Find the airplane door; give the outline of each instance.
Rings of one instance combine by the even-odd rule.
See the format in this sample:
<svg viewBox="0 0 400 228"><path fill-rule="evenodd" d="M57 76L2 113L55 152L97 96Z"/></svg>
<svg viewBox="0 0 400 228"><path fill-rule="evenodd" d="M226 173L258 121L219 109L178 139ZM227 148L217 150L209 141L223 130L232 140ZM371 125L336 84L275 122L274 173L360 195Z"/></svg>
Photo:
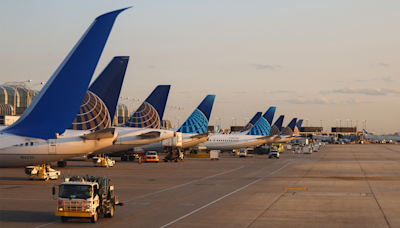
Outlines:
<svg viewBox="0 0 400 228"><path fill-rule="evenodd" d="M48 142L48 150L49 154L56 154L56 139L49 139Z"/></svg>

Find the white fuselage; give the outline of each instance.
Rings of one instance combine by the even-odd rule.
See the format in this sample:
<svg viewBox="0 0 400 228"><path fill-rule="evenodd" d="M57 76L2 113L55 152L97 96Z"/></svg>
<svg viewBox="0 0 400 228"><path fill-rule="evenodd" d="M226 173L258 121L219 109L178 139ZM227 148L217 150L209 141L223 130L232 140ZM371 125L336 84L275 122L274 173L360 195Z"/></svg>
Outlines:
<svg viewBox="0 0 400 228"><path fill-rule="evenodd" d="M191 136L195 136L198 134L188 133L182 133L182 147L179 148L187 148L192 147L196 145L204 142L207 141L208 137L208 136L203 137L199 138L193 137ZM163 143L162 141L154 143L148 145L140 146L139 148L135 148L135 151L155 151L160 152L158 153L164 152L164 148Z"/></svg>
<svg viewBox="0 0 400 228"><path fill-rule="evenodd" d="M162 140L171 138L175 136L175 132L173 131L160 129L144 128L117 127L115 127L118 136L117 140L114 145L95 151L94 154L105 154L117 152L126 150L141 146L158 142ZM160 137L143 137L139 135L151 132L160 132Z"/></svg>
<svg viewBox="0 0 400 228"><path fill-rule="evenodd" d="M208 140L198 145L199 148L206 148L206 150L220 150L224 151L237 149L244 148L261 145L265 143L266 139L261 136L252 135L238 134L211 134Z"/></svg>
<svg viewBox="0 0 400 228"><path fill-rule="evenodd" d="M117 134L110 138L94 140L83 139L81 136L91 133L90 131L74 130L67 130L56 139L50 139L46 140L34 138L13 135L4 133L0 135L0 167L22 167L30 165L38 165L57 161L85 154L91 153L95 150L111 146L116 139ZM10 140L20 141L18 143L11 146L6 142Z"/></svg>

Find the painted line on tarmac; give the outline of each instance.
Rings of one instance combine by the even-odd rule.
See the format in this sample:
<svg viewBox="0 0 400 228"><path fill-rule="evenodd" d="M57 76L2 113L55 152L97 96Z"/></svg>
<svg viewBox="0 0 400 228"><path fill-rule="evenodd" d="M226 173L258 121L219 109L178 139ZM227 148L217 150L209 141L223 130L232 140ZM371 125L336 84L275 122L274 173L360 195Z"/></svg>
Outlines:
<svg viewBox="0 0 400 228"><path fill-rule="evenodd" d="M187 185L193 183L204 180L217 176L221 175L238 170L244 167L245 166L241 166L241 167L231 170L221 173L217 174L207 177L193 181L183 184L169 188L161 190L156 192L141 196L127 200L123 201L124 203L127 202L138 199L142 198L159 193L173 189Z"/></svg>
<svg viewBox="0 0 400 228"><path fill-rule="evenodd" d="M38 226L34 227L37 228L38 228L46 226L54 223L61 222L61 220L57 220L59 221L56 221L49 223Z"/></svg>
<svg viewBox="0 0 400 228"><path fill-rule="evenodd" d="M184 218L189 216L211 205L229 196L254 184L262 180L267 177L276 173L283 169L290 164L297 161L293 161L289 163L277 170L269 174L264 176L259 179L252 182L238 189L211 202L189 213L169 223L165 225L160 227L161 228L163 228L173 224L174 223L183 219ZM301 160L305 158L300 159Z"/></svg>

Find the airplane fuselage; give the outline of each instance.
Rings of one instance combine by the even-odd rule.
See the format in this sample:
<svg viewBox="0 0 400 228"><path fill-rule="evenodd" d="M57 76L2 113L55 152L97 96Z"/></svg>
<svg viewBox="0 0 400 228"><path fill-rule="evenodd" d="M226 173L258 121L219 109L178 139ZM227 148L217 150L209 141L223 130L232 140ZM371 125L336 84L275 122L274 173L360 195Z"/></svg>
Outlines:
<svg viewBox="0 0 400 228"><path fill-rule="evenodd" d="M90 131L72 130L67 130L56 139L51 139L45 140L34 138L11 135L12 134L2 134L0 137L0 143L4 140L17 139L23 142L8 147L0 148L0 167L22 167L30 165L38 165L57 161L85 154L88 154L96 150L112 145L118 135L114 133L114 137L95 140L84 139L80 136L91 133Z"/></svg>
<svg viewBox="0 0 400 228"><path fill-rule="evenodd" d="M233 134L229 135L225 134L213 134L211 135L210 135L208 140L198 145L199 148L206 148L206 150L219 150L226 151L236 149L244 148L261 145L265 143L266 139L261 136L250 135L238 134L233 135Z"/></svg>

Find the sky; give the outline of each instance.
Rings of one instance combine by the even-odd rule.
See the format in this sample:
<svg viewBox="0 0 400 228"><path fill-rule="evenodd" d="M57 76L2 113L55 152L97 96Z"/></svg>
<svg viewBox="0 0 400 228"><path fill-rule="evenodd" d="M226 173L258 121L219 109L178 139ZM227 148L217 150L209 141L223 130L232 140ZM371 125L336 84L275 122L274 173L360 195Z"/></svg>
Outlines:
<svg viewBox="0 0 400 228"><path fill-rule="evenodd" d="M97 77L114 56L131 56L121 94L124 98L144 100L158 84L171 84L168 105L185 108L175 113L182 123L208 94L215 94L216 98L209 125L215 125L216 118L220 119L221 127L227 128L236 121L236 125L243 125L258 111L264 112L271 106L277 106L274 121L281 115L285 115L284 126L294 117L307 120L302 126L323 126L325 131L330 131L330 127L357 125L359 130L363 128L363 119L368 131L376 134L393 133L400 129L400 13L400 1L394 0L319 1L315 0L247 1L102 1L95 0L78 1L1 1L0 8L0 82L34 80L27 85L47 81L95 18L104 13L126 7L134 6L118 16L93 78ZM135 108L140 104L122 99L121 102ZM32 89L40 89L41 85L35 85Z"/></svg>

